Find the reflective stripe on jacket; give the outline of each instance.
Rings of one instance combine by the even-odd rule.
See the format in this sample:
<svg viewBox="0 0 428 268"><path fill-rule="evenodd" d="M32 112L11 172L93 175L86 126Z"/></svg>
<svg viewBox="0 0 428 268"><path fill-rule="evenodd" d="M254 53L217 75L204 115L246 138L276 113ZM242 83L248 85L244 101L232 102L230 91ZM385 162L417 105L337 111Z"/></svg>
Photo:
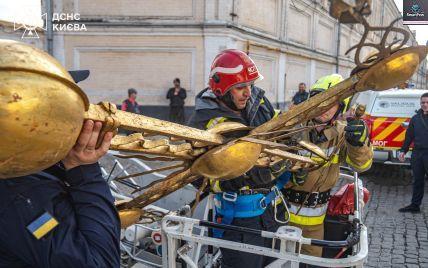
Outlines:
<svg viewBox="0 0 428 268"><path fill-rule="evenodd" d="M328 156L332 155L330 161L324 164L319 169L309 172L308 176L304 184L300 186L289 183L285 188L291 188L297 191L314 192L323 192L332 189L336 184L339 177L339 168L340 164L348 164L359 172L367 170L371 167L373 157L373 153L371 145L365 145L361 147L352 146L347 143L344 136L344 128L347 122L341 121L336 121L334 125L325 129L323 133L325 137L325 141L317 144ZM321 215L317 215L308 213L302 213L306 211L302 208L297 215L292 214L290 220L293 223L303 225L315 225L323 223L325 212ZM310 157L316 161L321 161L319 157L312 155L308 152L302 151L301 153ZM308 130L301 135L303 140L311 141ZM310 208L306 207L307 210L312 210L315 208ZM312 123L308 123L310 126Z"/></svg>
<svg viewBox="0 0 428 268"><path fill-rule="evenodd" d="M241 113L237 113L226 107L219 104L219 100L209 88L204 89L196 96L195 105L195 111L189 121L189 125L201 129L209 129L220 123L227 121L234 121L248 126L255 127L260 125L270 120L277 114L269 101L264 95L264 91L253 85L250 98L245 108ZM273 185L270 168L266 167L254 167L245 174L232 180L224 181L211 181L211 187L214 192L228 191L235 192L244 187L253 188L269 188ZM234 133L228 135L224 134L227 137L234 138Z"/></svg>

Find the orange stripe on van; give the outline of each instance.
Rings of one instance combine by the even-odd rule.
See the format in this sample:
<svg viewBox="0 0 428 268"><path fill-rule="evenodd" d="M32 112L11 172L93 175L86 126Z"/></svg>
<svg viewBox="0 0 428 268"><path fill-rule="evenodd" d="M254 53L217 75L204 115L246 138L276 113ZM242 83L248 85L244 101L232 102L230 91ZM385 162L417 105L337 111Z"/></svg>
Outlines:
<svg viewBox="0 0 428 268"><path fill-rule="evenodd" d="M395 142L400 142L404 141L405 137L406 130L404 130L406 129L402 130L403 131L392 140Z"/></svg>
<svg viewBox="0 0 428 268"><path fill-rule="evenodd" d="M401 127L401 124L406 121L406 118L397 118L392 122L380 133L373 138L376 140L383 140L387 137L394 131L398 128Z"/></svg>
<svg viewBox="0 0 428 268"><path fill-rule="evenodd" d="M374 131L384 122L389 118L386 117L378 117L374 120L373 125L372 131Z"/></svg>

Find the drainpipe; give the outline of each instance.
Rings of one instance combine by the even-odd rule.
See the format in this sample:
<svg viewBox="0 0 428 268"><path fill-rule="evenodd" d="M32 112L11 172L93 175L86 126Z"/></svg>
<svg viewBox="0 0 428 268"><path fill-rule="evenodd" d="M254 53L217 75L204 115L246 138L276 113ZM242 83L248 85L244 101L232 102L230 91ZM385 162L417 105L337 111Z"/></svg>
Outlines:
<svg viewBox="0 0 428 268"><path fill-rule="evenodd" d="M46 10L47 16L46 23L47 31L46 35L47 39L47 52L51 55L53 55L53 32L52 21L53 11L52 0L46 0Z"/></svg>
<svg viewBox="0 0 428 268"><path fill-rule="evenodd" d="M339 73L339 65L340 49L341 32L341 24L339 21L338 26L337 40L336 47L336 73Z"/></svg>
<svg viewBox="0 0 428 268"><path fill-rule="evenodd" d="M234 22L236 17L237 17L237 14L235 12L235 0L232 0L232 10L230 14L229 13L230 17L231 15L232 23Z"/></svg>
<svg viewBox="0 0 428 268"><path fill-rule="evenodd" d="M284 73L284 104L282 105L285 105L281 108L285 110L287 107L288 109L288 105L285 100L286 100L287 96L287 73Z"/></svg>

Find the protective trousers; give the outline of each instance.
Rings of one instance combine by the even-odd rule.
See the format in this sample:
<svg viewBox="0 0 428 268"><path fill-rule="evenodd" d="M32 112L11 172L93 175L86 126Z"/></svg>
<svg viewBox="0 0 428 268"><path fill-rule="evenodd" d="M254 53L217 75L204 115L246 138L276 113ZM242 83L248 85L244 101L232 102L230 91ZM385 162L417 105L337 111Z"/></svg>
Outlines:
<svg viewBox="0 0 428 268"><path fill-rule="evenodd" d="M428 150L416 150L412 152L411 163L413 174L413 187L412 204L420 207L424 194L425 176L428 176Z"/></svg>

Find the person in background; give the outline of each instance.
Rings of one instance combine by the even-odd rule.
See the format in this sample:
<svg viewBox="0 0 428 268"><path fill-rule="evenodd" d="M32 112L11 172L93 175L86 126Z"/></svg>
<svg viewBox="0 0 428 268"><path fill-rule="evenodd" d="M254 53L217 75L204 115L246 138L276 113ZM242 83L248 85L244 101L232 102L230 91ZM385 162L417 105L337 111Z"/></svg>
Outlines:
<svg viewBox="0 0 428 268"><path fill-rule="evenodd" d="M186 90L180 86L180 79L176 77L173 81L174 87L170 88L168 91L166 98L170 100L170 109L169 120L180 124L184 124L185 120L184 111L184 105L186 97L187 97Z"/></svg>
<svg viewBox="0 0 428 268"><path fill-rule="evenodd" d="M129 112L137 114L141 114L140 107L139 109L139 105L136 101L137 96L137 92L136 89L132 88L128 89L128 99L127 99L122 102L121 109L123 111ZM124 133L125 135L129 135L133 133L134 133L134 131L128 130L120 130L120 133Z"/></svg>
<svg viewBox="0 0 428 268"><path fill-rule="evenodd" d="M411 204L405 207L399 209L399 212L407 212L420 213L420 207L424 193L425 176L428 176L428 93L423 93L420 100L421 108L411 119L405 136L405 140L401 149L398 157L401 162L405 162L405 155L409 150L411 143L414 142L414 146L411 158L411 165L414 179L413 184L413 192Z"/></svg>
<svg viewBox="0 0 428 268"><path fill-rule="evenodd" d="M299 82L298 92L294 95L292 99L293 105L296 105L308 99L309 98L309 94L306 90L306 84L302 82L300 84Z"/></svg>
<svg viewBox="0 0 428 268"><path fill-rule="evenodd" d="M137 92L134 88L130 88L129 90L128 88L128 99L124 100L121 106L121 110L133 113L139 114L141 113L139 107L138 103L136 101L137 96Z"/></svg>

